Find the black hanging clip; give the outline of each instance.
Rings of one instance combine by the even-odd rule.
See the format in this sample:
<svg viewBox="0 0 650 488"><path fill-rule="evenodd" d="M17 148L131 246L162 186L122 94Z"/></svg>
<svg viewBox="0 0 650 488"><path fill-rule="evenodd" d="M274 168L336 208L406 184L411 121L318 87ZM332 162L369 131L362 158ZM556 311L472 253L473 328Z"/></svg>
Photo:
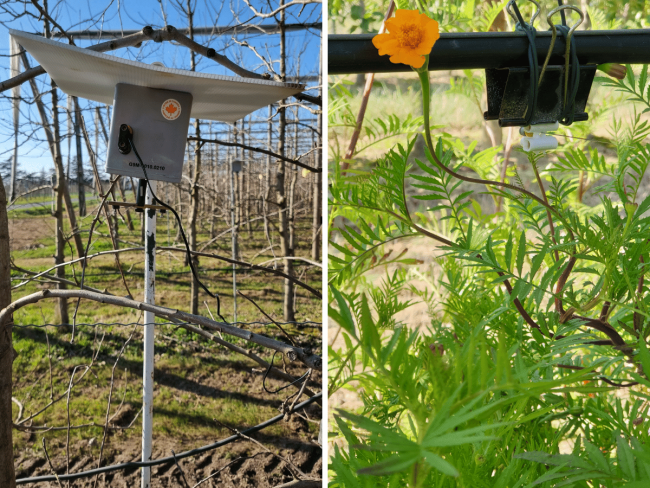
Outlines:
<svg viewBox="0 0 650 488"><path fill-rule="evenodd" d="M570 126L572 122L588 120L588 115L585 110L596 70L596 65L579 65L573 33L584 19L584 15L578 8L568 5L563 5L551 11L546 18L553 33L550 46L543 66L540 71L535 43L536 31L532 25L539 12L539 4L532 0L538 8L529 24L524 21L514 0L507 3L507 10L516 22L516 29L525 32L529 41L528 57L529 67L519 67L486 69L486 81L488 109L484 114L484 120L498 120L501 127L520 126L531 126L558 122ZM580 15L580 20L570 28L564 25L554 26L550 20L553 15L566 9L577 11ZM564 65L549 65L558 32L563 36L566 45Z"/></svg>

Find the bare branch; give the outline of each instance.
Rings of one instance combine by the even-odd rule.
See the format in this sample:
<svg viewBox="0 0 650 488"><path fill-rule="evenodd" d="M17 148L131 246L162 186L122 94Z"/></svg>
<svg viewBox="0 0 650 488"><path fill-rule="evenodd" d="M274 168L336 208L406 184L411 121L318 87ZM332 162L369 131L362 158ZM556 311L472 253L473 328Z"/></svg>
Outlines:
<svg viewBox="0 0 650 488"><path fill-rule="evenodd" d="M261 24L252 24L247 23L239 25L219 26L193 27L194 36L207 36L238 35L251 33L275 34L279 32L279 25L275 23ZM66 33L76 39L87 39L94 40L102 38L121 38L127 35L138 34L140 30L70 30ZM294 32L312 29L320 32L322 28L322 22L314 22L312 23L307 23L285 24L285 32ZM178 31L185 35L189 35L189 29L185 28L179 28ZM53 32L52 37L61 37L63 33Z"/></svg>
<svg viewBox="0 0 650 488"><path fill-rule="evenodd" d="M244 434L237 429L229 426L215 419L213 419L216 423L230 430L239 436L243 438L252 442L260 447L265 451L273 455L279 459L284 462L287 468L296 479L303 479L307 477L295 464L288 459L272 451L260 442Z"/></svg>
<svg viewBox="0 0 650 488"><path fill-rule="evenodd" d="M279 13L283 10L289 7L296 5L321 4L321 0L294 0L288 3L281 6L275 10L269 13L263 13L258 11L250 4L249 0L243 0L258 18L269 18L274 16Z"/></svg>
<svg viewBox="0 0 650 488"><path fill-rule="evenodd" d="M104 428L104 424L99 424L95 422L91 422L89 423L76 425L55 427L46 425L40 426L26 426L14 423L13 428L22 432L37 433L43 433L52 431L75 430L86 428ZM133 427L133 425L141 413L141 409L140 409L128 426L108 426L108 430L118 431L127 430Z"/></svg>
<svg viewBox="0 0 650 488"><path fill-rule="evenodd" d="M185 488L190 488L190 487L185 476L185 474L176 457L176 453L172 450L171 449L172 455L173 457L176 465L181 474L182 479L184 483Z"/></svg>
<svg viewBox="0 0 650 488"><path fill-rule="evenodd" d="M190 251L193 255L213 258L230 263L266 272L289 279L298 285L307 290L319 298L323 298L321 292L296 278L288 275L278 270L245 262L214 254L194 251ZM33 277L18 284L12 287L12 289L18 288L37 278L46 275L51 271L60 267L70 265L77 262L91 259L102 255L115 254L125 252L140 251L144 250L144 247L132 247L107 251L101 251L90 256L78 258L64 263L61 263L33 276ZM163 251L186 252L185 249L170 247L159 247L158 250Z"/></svg>
<svg viewBox="0 0 650 488"><path fill-rule="evenodd" d="M296 99L300 101L308 102L316 105L322 107L322 97L318 96L313 96L302 93L292 96ZM317 113L317 112L310 110L313 113Z"/></svg>
<svg viewBox="0 0 650 488"><path fill-rule="evenodd" d="M42 290L42 291L23 297L15 301L0 311L0 325L6 322L5 329L13 325L13 321L9 319L16 311L30 304L37 303L43 299L54 298L82 298L101 303L151 312L158 316L201 325L210 329L219 331L282 353L292 361L298 360L310 368L319 369L322 364L322 359L318 356L305 349L291 346L268 337L235 327L226 323L217 322L204 317L177 310L136 301L128 298L104 295L83 290Z"/></svg>
<svg viewBox="0 0 650 488"><path fill-rule="evenodd" d="M279 328L282 333L288 338L292 345L295 345L295 343L289 334L271 317L253 300L244 294L240 290L236 290L240 295L250 302L266 317Z"/></svg>
<svg viewBox="0 0 650 488"><path fill-rule="evenodd" d="M12 201L8 203L7 208L8 209L16 203L16 201L25 196L32 193L42 190L46 189L50 189L51 191L51 185L43 185L45 186L40 186L27 191L20 194L15 197Z"/></svg>
<svg viewBox="0 0 650 488"><path fill-rule="evenodd" d="M245 349L230 343L210 333L192 325L179 323L182 328L215 342L233 351L248 357L256 362L266 370L268 370L270 364L255 354ZM286 381L294 386L295 388L299 389L306 383L296 383L296 378L275 367L271 367L269 374ZM317 394L309 388L305 388L304 393L311 397ZM317 401L320 405L321 401Z"/></svg>
<svg viewBox="0 0 650 488"><path fill-rule="evenodd" d="M145 27L142 32L150 39L155 42L170 41L174 41L190 49L195 52L215 61L238 75L246 78L261 79L270 79L270 75L261 75L243 68L233 62L225 56L217 53L214 49L203 46L197 43L184 35L173 26L169 25L162 29L154 31L150 26Z"/></svg>
<svg viewBox="0 0 650 488"><path fill-rule="evenodd" d="M137 325L134 325L131 333L120 350L115 360L111 373L110 387L104 424L103 429L104 430L102 440L97 468L101 467L102 458L109 424L109 419L110 409L114 385L115 372L118 362L127 346L133 337L136 330ZM98 478L98 474L94 481L93 487L97 487Z"/></svg>
<svg viewBox="0 0 650 488"><path fill-rule="evenodd" d="M315 173L322 173L322 168L314 168L301 162L264 149L258 148L235 142L231 142L215 139L208 139L198 138L194 136L191 136L186 140L191 141L197 141L203 144L208 143L213 143L225 146L234 147L240 147L248 150L265 154L290 163L308 170Z"/></svg>
<svg viewBox="0 0 650 488"><path fill-rule="evenodd" d="M289 257L284 257L276 258L278 257L263 262L259 264L262 265L272 262L279 261L286 259L288 259L298 261L302 261L314 266L321 268L322 268L322 264L312 260L303 257L293 256L287 256Z"/></svg>
<svg viewBox="0 0 650 488"><path fill-rule="evenodd" d="M37 9L40 13L42 17L44 17L56 27L68 40L71 45L75 45L73 38L48 14L47 11L40 6L37 0L31 0L32 3Z"/></svg>
<svg viewBox="0 0 650 488"><path fill-rule="evenodd" d="M15 421L16 423L20 422L20 420L22 416L24 408L22 403L12 396L11 398L12 402L13 402L18 406L19 410L17 417Z"/></svg>
<svg viewBox="0 0 650 488"><path fill-rule="evenodd" d="M252 51L264 64L269 72L272 73L277 80L279 76L274 70L271 63L268 62L263 56L259 54L255 47L250 45L247 41L239 41L234 37L231 39L237 44L243 47L246 47Z"/></svg>
<svg viewBox="0 0 650 488"><path fill-rule="evenodd" d="M322 480L293 480L293 481L276 486L275 488L320 488L322 485Z"/></svg>
<svg viewBox="0 0 650 488"><path fill-rule="evenodd" d="M211 479L235 463L238 462L254 458L260 455L267 454L266 452L260 451L252 456L244 457L239 457L230 462L205 478L196 483L192 488L196 488L205 482Z"/></svg>
<svg viewBox="0 0 650 488"><path fill-rule="evenodd" d="M42 444L44 451L46 457L51 470L59 486L59 488L63 488L63 487L57 473L53 466L47 450L45 438L44 436L42 439Z"/></svg>
<svg viewBox="0 0 650 488"><path fill-rule="evenodd" d="M211 257L233 264L249 267L249 268L269 272L278 276L281 276L306 289L319 298L323 298L321 292L294 277L275 269L257 265L236 260L215 254L195 252L196 251L191 251L192 254L198 256ZM184 251L184 250L171 247L162 247L158 249L165 250Z"/></svg>
<svg viewBox="0 0 650 488"><path fill-rule="evenodd" d="M67 284L75 287L79 287L81 285L77 282L46 273L38 273L16 266L15 263L12 263L12 269L26 274L32 275L32 278L26 279L19 285L15 285L18 287L28 283L37 280L40 276L48 279L54 281ZM84 285L84 289L98 293L109 294L106 289L101 290L91 287Z"/></svg>

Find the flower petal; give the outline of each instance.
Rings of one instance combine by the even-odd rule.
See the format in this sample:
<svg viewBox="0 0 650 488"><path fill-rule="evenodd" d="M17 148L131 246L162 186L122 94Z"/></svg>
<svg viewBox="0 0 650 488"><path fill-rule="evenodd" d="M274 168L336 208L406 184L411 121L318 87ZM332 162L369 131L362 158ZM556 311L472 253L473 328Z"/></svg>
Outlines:
<svg viewBox="0 0 650 488"><path fill-rule="evenodd" d="M408 48L401 48L398 52L391 56L390 61L396 64L406 64L418 68L422 66L424 62L424 56L414 53L414 51Z"/></svg>
<svg viewBox="0 0 650 488"><path fill-rule="evenodd" d="M400 19L403 23L408 22L408 23L412 22L416 22L420 20L420 15L424 15L417 10L400 9L396 11L395 19Z"/></svg>
<svg viewBox="0 0 650 488"><path fill-rule="evenodd" d="M377 35L373 37L372 42L374 46L378 49L380 49L384 44L388 42L394 38L394 36L390 34L383 33Z"/></svg>
<svg viewBox="0 0 650 488"><path fill-rule="evenodd" d="M395 39L391 39L381 46L376 46L378 47L379 55L391 55L400 50L399 41Z"/></svg>
<svg viewBox="0 0 650 488"><path fill-rule="evenodd" d="M397 19L397 18L394 17L387 19L385 23L386 30L391 33L393 33L397 32L399 28L402 23Z"/></svg>

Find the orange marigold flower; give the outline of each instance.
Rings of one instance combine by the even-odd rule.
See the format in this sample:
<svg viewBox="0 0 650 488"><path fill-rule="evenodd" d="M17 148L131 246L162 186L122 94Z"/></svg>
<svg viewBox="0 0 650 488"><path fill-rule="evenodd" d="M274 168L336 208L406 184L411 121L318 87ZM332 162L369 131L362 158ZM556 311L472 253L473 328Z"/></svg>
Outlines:
<svg viewBox="0 0 650 488"><path fill-rule="evenodd" d="M390 55L390 61L396 64L401 63L409 65L415 68L420 68L424 65L425 55L429 54L434 44L440 36L438 22L430 18L425 14L420 14L418 10L410 10L398 9L394 17L387 20L385 24L388 33L379 34L373 38L373 44L378 50L380 55Z"/></svg>

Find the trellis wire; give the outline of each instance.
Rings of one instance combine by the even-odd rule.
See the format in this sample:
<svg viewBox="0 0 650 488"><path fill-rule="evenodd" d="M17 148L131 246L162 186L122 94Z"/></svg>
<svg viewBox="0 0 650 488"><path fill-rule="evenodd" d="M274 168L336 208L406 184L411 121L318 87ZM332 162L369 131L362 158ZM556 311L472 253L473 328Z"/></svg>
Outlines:
<svg viewBox="0 0 650 488"><path fill-rule="evenodd" d="M301 328L316 328L320 329L323 326L321 322L308 321L300 322L293 321L291 322L266 322L259 321L255 322L237 322L229 323L229 325L238 326L258 326L273 327L277 324L285 326L293 326ZM96 323L77 323L75 327L86 327L103 326L107 327L112 326L123 326L125 327L137 325L142 326L146 325L139 322L124 323L120 322L116 322L106 323L98 322ZM31 327L35 328L56 327L54 328L69 327L73 324L60 324L47 323L43 324L13 324L13 328L27 328ZM156 322L155 326L166 325L172 325L177 326L187 324L184 322Z"/></svg>
<svg viewBox="0 0 650 488"><path fill-rule="evenodd" d="M61 480L73 480L119 470L133 468L150 467L162 464L173 463L177 460L196 455L221 447L240 439L242 435L248 435L259 431L284 419L286 413L281 414L253 427L215 443L181 453L176 455L145 462L130 462L98 468L78 473L54 476L54 475L17 479L16 484L38 483ZM322 397L322 391L316 395L295 406L290 412L294 412L303 408L311 404Z"/></svg>

